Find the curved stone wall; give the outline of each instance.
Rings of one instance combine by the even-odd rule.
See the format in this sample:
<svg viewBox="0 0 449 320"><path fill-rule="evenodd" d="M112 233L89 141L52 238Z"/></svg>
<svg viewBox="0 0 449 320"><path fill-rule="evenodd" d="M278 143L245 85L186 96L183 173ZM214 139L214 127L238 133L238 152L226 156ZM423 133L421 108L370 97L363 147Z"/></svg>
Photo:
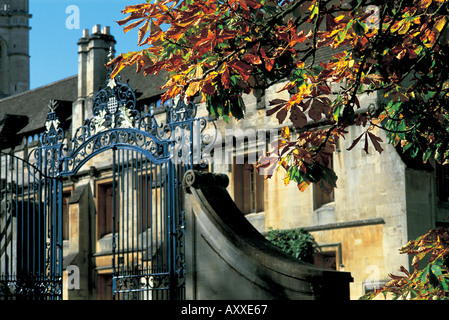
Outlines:
<svg viewBox="0 0 449 320"><path fill-rule="evenodd" d="M349 284L352 280L350 273L323 269L300 261L283 252L268 241L250 224L236 206L226 189L228 182L227 176L189 170L184 177L183 184L186 191L186 230L185 252L186 256L186 292L188 300L261 299L293 299L316 300L320 299L339 300L349 300Z"/></svg>

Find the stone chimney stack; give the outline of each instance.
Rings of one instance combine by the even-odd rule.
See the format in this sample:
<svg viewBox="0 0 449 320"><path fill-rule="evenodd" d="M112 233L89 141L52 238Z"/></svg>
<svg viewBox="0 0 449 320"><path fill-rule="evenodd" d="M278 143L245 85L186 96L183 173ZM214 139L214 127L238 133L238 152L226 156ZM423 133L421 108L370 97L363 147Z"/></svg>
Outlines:
<svg viewBox="0 0 449 320"><path fill-rule="evenodd" d="M92 34L89 34L90 29L84 29L82 37L78 42L78 53L79 57L78 70L78 99L74 106L72 127L77 128L83 124L84 120L92 116L91 112L92 100L95 95L100 89L105 87L108 70L105 65L108 61L108 55L112 49L113 53L116 41L110 33L110 27L106 26L101 29L101 25L95 25L92 29Z"/></svg>
<svg viewBox="0 0 449 320"><path fill-rule="evenodd" d="M79 70L78 93L78 97L90 97L96 93L100 88L104 87L108 71L105 65L108 61L108 55L112 47L113 50L116 42L110 31L110 27L105 26L102 30L100 25L95 25L92 29L92 33L89 37L89 30L87 29L83 30L83 37L78 41L79 63Z"/></svg>

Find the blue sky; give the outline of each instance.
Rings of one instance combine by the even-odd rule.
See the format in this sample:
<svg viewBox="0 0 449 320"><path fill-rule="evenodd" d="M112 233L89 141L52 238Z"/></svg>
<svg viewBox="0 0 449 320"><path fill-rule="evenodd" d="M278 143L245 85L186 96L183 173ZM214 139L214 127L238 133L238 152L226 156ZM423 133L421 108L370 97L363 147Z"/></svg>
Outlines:
<svg viewBox="0 0 449 320"><path fill-rule="evenodd" d="M82 36L82 29L89 29L91 34L92 27L96 24L111 27L111 34L117 39L116 50L117 54L124 52L134 51L140 49L137 45L137 30L124 33L122 28L115 21L120 20L127 16L120 12L128 5L142 3L146 0L30 0L30 13L32 17L29 22L31 27L30 34L30 88L33 89L62 79L77 74L78 67L77 42ZM79 10L79 29L73 28L73 11L65 12L69 6L76 6ZM69 27L67 27L67 19Z"/></svg>

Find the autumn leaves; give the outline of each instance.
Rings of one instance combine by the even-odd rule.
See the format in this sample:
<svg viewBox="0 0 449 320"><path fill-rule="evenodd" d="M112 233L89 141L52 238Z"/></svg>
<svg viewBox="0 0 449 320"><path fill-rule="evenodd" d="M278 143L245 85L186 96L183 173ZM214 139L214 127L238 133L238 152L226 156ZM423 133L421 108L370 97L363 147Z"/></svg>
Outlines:
<svg viewBox="0 0 449 320"><path fill-rule="evenodd" d="M424 77L419 69L425 61L438 59L448 40L448 17L447 0L415 0L387 2L375 8L370 0L351 0L347 6L337 1L306 0L163 0L126 7L123 13L129 15L119 23L127 31L138 28L138 43L146 48L141 51L122 54L108 64L114 67L113 76L126 66L134 65L145 74L156 74L164 70L169 75L163 88L165 100L181 95L188 100L200 95L210 113L227 121L230 117L243 118L245 111L242 95L280 83L281 90L290 92L289 100L275 99L268 104L267 116L275 116L281 125L292 124L298 131L286 150L280 150L279 165L288 171L295 167L312 181L322 177L318 170L310 171L311 163L324 169L336 142L350 125L367 125L366 131L352 144L351 150L362 140L373 145L378 152L382 152L381 139L373 134L372 127L389 128L390 134L400 132L398 123L406 117L412 95L438 88L423 88ZM392 118L386 109L379 107L374 118L361 107L358 97L362 94L376 92L402 104L396 109L399 117ZM441 100L447 90L447 82L438 71L432 70L430 75L440 80L440 94L431 102L439 105L426 111L438 111L439 117L446 112L441 106ZM401 135L393 139L397 144L407 137ZM410 133L409 120L403 129ZM288 165L282 160L289 154ZM310 123L319 123L319 126L310 127ZM423 137L427 139L431 135L428 131ZM422 119L414 115L413 122ZM411 75L418 79L414 84ZM332 187L336 181L328 181ZM303 186L302 179L297 184Z"/></svg>

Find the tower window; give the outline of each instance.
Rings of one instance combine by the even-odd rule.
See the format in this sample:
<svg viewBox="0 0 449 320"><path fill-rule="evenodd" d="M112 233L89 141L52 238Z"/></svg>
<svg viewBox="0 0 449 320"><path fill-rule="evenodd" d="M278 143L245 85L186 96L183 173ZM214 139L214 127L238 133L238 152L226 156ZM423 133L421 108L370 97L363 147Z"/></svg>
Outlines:
<svg viewBox="0 0 449 320"><path fill-rule="evenodd" d="M10 7L9 1L0 1L0 11L9 11Z"/></svg>

